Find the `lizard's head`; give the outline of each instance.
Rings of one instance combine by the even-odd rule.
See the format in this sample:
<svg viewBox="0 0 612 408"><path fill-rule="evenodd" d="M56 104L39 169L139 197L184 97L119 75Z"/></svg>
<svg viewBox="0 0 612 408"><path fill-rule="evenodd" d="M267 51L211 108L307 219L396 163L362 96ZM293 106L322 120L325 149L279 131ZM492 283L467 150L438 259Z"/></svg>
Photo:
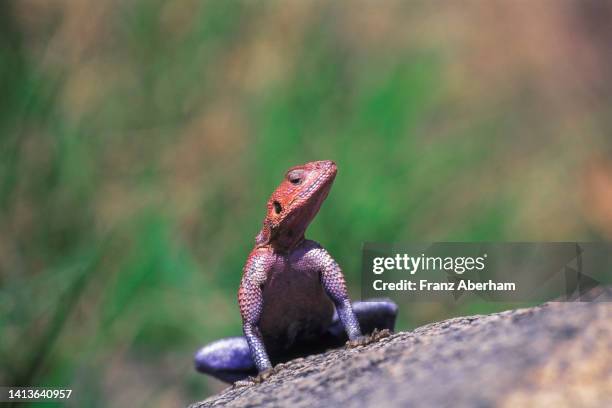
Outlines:
<svg viewBox="0 0 612 408"><path fill-rule="evenodd" d="M307 227L315 216L328 194L337 172L337 167L333 161L326 160L307 163L303 165L293 167L288 170L282 182L269 199L267 206L267 213L262 231L257 237L257 244L262 245L273 242L281 246L290 246L301 239Z"/></svg>

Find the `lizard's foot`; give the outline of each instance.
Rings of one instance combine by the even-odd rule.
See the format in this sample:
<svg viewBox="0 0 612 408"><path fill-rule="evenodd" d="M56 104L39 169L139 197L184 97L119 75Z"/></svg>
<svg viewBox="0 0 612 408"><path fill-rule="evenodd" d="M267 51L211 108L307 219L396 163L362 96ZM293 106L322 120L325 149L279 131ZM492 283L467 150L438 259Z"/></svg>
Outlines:
<svg viewBox="0 0 612 408"><path fill-rule="evenodd" d="M278 371L275 367L273 367L261 372L255 377L254 376L253 381L255 384L259 384L265 381L271 377Z"/></svg>
<svg viewBox="0 0 612 408"><path fill-rule="evenodd" d="M347 341L346 346L349 348L354 348L363 346L380 341L382 339L390 336L392 332L388 329L379 330L375 329L370 335L364 336L354 340Z"/></svg>
<svg viewBox="0 0 612 408"><path fill-rule="evenodd" d="M232 385L232 388L238 388L247 387L253 385L254 383L252 379L254 378L252 377L248 377L248 378L234 382Z"/></svg>
<svg viewBox="0 0 612 408"><path fill-rule="evenodd" d="M246 379L238 381L233 384L233 387L236 388L244 387L262 383L273 376L273 375L277 373L283 368L283 364L280 364L261 372L255 377L249 377Z"/></svg>

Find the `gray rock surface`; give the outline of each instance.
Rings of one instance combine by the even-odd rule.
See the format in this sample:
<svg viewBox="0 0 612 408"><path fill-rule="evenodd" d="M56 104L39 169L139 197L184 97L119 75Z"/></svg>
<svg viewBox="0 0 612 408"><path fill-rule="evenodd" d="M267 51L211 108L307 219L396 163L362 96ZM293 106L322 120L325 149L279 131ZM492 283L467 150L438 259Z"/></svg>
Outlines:
<svg viewBox="0 0 612 408"><path fill-rule="evenodd" d="M362 347L338 349L283 364L272 376L261 383L230 387L200 403L192 404L191 408L220 406L237 407L271 406L292 407L332 406L351 407L455 407L524 406L612 407L612 303L547 303L542 306L499 313L456 318L427 325L410 332L401 332Z"/></svg>

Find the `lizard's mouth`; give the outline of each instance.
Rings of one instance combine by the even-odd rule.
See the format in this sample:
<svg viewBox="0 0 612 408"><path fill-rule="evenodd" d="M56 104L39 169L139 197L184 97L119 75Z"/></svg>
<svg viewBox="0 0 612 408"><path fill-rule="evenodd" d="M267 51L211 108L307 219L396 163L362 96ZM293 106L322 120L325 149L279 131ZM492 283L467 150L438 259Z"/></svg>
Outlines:
<svg viewBox="0 0 612 408"><path fill-rule="evenodd" d="M324 195L323 200L328 192L335 177L337 171L335 163L331 161L325 161L323 162L319 162L322 167L322 171L315 180L311 182L308 188L300 192L292 202L305 200L308 201L317 193L323 193Z"/></svg>
<svg viewBox="0 0 612 408"><path fill-rule="evenodd" d="M302 185L303 189L295 194L290 201L284 202L280 199L273 199L271 204L272 218L272 222L271 227L275 229L282 225L292 231L296 231L305 229L318 212L320 207L326 198L336 175L337 169L334 161L320 161L307 164L314 167L308 170L312 171L316 171L316 176L312 178L304 180Z"/></svg>
<svg viewBox="0 0 612 408"><path fill-rule="evenodd" d="M319 162L322 170L318 176L310 183L309 187L299 193L289 205L288 207L293 209L288 211L293 213L293 218L297 218L307 226L317 213L322 204L325 200L330 190L337 171L335 163L331 161ZM295 212L291 210L300 208Z"/></svg>

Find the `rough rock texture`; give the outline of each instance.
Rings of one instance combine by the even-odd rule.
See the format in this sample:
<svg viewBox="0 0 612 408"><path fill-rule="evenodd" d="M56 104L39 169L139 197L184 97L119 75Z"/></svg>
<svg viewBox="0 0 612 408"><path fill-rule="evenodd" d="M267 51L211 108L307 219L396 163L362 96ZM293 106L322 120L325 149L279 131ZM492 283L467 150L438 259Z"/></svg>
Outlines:
<svg viewBox="0 0 612 408"><path fill-rule="evenodd" d="M202 402L194 404L190 408L219 406L240 407L273 406L308 407L316 406L369 407L391 406L402 407L486 407L491 406L514 407L542 406L595 407L612 406L612 303L549 303L539 307L514 310L496 314L461 317L427 325L410 332L399 333L362 347L340 349L286 363L262 383L230 388Z"/></svg>

